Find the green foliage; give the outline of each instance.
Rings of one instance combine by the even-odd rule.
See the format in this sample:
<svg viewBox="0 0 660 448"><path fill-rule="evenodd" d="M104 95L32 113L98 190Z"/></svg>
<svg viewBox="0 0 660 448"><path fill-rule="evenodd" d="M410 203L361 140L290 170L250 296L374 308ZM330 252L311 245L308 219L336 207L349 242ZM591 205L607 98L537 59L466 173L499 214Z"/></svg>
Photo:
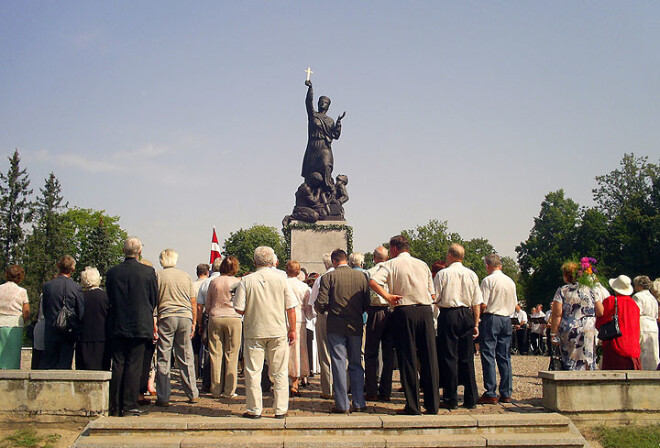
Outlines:
<svg viewBox="0 0 660 448"><path fill-rule="evenodd" d="M567 259L573 258L575 240L579 222L579 205L571 199L565 197L563 189L547 194L541 205L540 215L534 220L534 225L527 240L516 247L521 273L521 281L524 286L524 296L528 302L540 303L544 305L549 305L556 289L562 284L560 266Z"/></svg>
<svg viewBox="0 0 660 448"><path fill-rule="evenodd" d="M59 434L53 433L45 436L39 435L34 428L25 428L16 431L3 439L0 443L0 448L50 448L54 447L61 437Z"/></svg>
<svg viewBox="0 0 660 448"><path fill-rule="evenodd" d="M118 225L120 217L106 215L104 210L84 209L75 207L62 214L63 231L69 244L68 252L77 260L77 272L75 278L79 280L79 273L87 266L97 267L104 283L105 274L109 267L119 263L123 260L123 242L127 236L126 232Z"/></svg>
<svg viewBox="0 0 660 448"><path fill-rule="evenodd" d="M61 195L61 186L59 181L51 171L45 182L44 187L39 189L41 194L36 200L35 207L35 221L32 232L26 239L24 268L26 272L25 286L28 291L31 309L36 309L42 284L53 277L57 272L55 264L60 257L69 251L69 243L63 230L62 211L68 206Z"/></svg>
<svg viewBox="0 0 660 448"><path fill-rule="evenodd" d="M410 243L411 249L411 255L424 261L430 266L437 260L445 260L449 245L454 242L462 242L461 236L456 233L450 233L446 221L442 221L431 219L427 225L418 226L414 229L408 230L404 230L400 233L407 238Z"/></svg>
<svg viewBox="0 0 660 448"><path fill-rule="evenodd" d="M612 427L600 426L595 429L599 437L599 441L604 448L657 448L660 444L660 425L653 425L649 426L634 426Z"/></svg>
<svg viewBox="0 0 660 448"><path fill-rule="evenodd" d="M239 275L242 275L255 270L253 258L254 250L260 246L269 246L273 248L282 267L287 258L285 248L285 242L283 236L278 232L276 228L263 225L254 225L248 229L241 229L235 232L231 232L229 238L226 239L223 246L223 256L233 255L238 258L240 265Z"/></svg>
<svg viewBox="0 0 660 448"><path fill-rule="evenodd" d="M637 157L633 154L625 154L620 163L620 167L605 175L595 177L598 187L593 190L596 209L604 215L607 228L607 243L608 249L604 257L612 275L626 274L632 276L644 274L654 278L660 275L660 164L649 163L647 157Z"/></svg>
<svg viewBox="0 0 660 448"><path fill-rule="evenodd" d="M32 217L31 204L29 197L33 192L29 187L30 182L26 170L20 168L20 156L16 149L9 159L10 165L7 174L0 173L0 267L22 262L21 253L24 240L24 224L30 222Z"/></svg>

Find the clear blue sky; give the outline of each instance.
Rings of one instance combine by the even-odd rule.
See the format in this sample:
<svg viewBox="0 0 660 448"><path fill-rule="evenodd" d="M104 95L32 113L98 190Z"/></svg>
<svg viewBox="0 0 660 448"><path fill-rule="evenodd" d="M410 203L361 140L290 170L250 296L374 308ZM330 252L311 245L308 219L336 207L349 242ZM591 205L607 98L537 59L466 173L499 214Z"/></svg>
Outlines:
<svg viewBox="0 0 660 448"><path fill-rule="evenodd" d="M660 159L660 2L488 1L364 1L301 2L296 1L194 2L142 1L7 1L0 3L0 170L7 171L7 157L17 147L36 191L51 169L61 181L68 203L121 216L121 226L145 241L145 256L156 263L159 250L170 246L181 254L179 266L191 273L196 263L208 260L212 226L216 226L221 243L230 232L257 223L280 227L281 218L292 210L306 141L304 68L312 67L315 92L332 98L331 116L347 111L341 139L334 143L335 173L349 175L348 223L354 227L355 251L366 252L398 232L439 218L465 238L486 237L502 255L515 255L514 247L527 238L545 193L561 188L581 205L590 205L595 176L614 170L625 151Z"/></svg>

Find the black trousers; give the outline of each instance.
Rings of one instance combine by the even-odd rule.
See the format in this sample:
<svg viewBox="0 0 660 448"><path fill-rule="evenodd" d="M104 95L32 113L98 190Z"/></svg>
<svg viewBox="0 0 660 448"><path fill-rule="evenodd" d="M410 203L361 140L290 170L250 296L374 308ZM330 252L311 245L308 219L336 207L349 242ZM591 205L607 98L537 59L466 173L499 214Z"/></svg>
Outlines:
<svg viewBox="0 0 660 448"><path fill-rule="evenodd" d="M474 325L473 313L470 308L464 307L456 308L442 308L438 320L438 356L441 384L443 388L443 401L450 405L457 405L458 401L457 390L459 383L465 386L464 405L470 407L476 404L478 397L478 391L475 378L473 333Z"/></svg>
<svg viewBox="0 0 660 448"><path fill-rule="evenodd" d="M112 360L112 375L110 385L110 413L120 415L126 410L137 408L137 400L140 388L140 383L144 358L144 352L146 344L150 340L142 338L127 338L119 337L111 340Z"/></svg>
<svg viewBox="0 0 660 448"><path fill-rule="evenodd" d="M420 385L424 392L424 406L428 414L437 414L439 407L439 379L432 311L431 306L427 305L396 306L391 317L396 339L395 345L401 380L406 400L406 412L412 414L420 414L419 395ZM418 377L418 363L420 368Z"/></svg>
<svg viewBox="0 0 660 448"><path fill-rule="evenodd" d="M59 332L49 325L45 325L44 336L44 350L40 360L40 369L45 370L53 369L64 370L71 370L74 352L74 341L62 338Z"/></svg>
<svg viewBox="0 0 660 448"><path fill-rule="evenodd" d="M110 370L110 354L105 341L100 341L82 342L80 341L76 343L75 352L76 370Z"/></svg>
<svg viewBox="0 0 660 448"><path fill-rule="evenodd" d="M524 355L528 355L528 343L527 328L522 328L515 331L515 336L517 340L517 346L519 354Z"/></svg>
<svg viewBox="0 0 660 448"><path fill-rule="evenodd" d="M367 312L367 316L365 350L365 393L369 396L379 396L388 398L391 396L393 364L394 360L394 332L392 326L392 311L386 306L370 306ZM379 348L382 352L382 368L380 378L380 387L378 379L379 357Z"/></svg>

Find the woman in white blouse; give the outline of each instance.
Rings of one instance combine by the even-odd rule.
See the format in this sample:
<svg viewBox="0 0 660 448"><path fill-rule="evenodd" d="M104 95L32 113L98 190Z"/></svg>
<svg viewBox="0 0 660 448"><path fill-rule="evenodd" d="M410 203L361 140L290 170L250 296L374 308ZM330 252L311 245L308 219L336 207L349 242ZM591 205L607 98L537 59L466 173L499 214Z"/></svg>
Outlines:
<svg viewBox="0 0 660 448"><path fill-rule="evenodd" d="M25 276L25 271L19 266L13 265L6 269L6 283L0 285L0 369L20 369L21 350L24 321L29 320L29 303L26 289L18 286L23 280Z"/></svg>
<svg viewBox="0 0 660 448"><path fill-rule="evenodd" d="M643 370L656 370L660 362L658 338L658 302L649 290L652 286L652 282L648 276L638 276L633 279L633 285L636 292L632 297L637 304L640 310L640 340L641 352L640 359Z"/></svg>

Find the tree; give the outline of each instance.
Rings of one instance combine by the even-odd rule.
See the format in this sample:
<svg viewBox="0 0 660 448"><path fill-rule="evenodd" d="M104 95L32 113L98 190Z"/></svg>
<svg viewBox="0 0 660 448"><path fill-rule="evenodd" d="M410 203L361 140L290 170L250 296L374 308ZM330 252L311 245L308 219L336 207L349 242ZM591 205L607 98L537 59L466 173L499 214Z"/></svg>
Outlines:
<svg viewBox="0 0 660 448"><path fill-rule="evenodd" d="M541 205L540 215L534 219L534 225L527 240L519 245L516 250L521 271L521 280L524 286L525 298L529 301L549 305L555 291L562 281L560 268L564 261L577 256L574 252L576 231L579 223L579 205L571 199L565 197L564 190L560 190L548 193Z"/></svg>
<svg viewBox="0 0 660 448"><path fill-rule="evenodd" d="M480 281L487 275L484 258L485 256L496 252L493 246L489 243L487 239L481 238L473 238L472 240L466 241L462 244L465 250L465 256L463 262L465 266L473 270L478 276Z"/></svg>
<svg viewBox="0 0 660 448"><path fill-rule="evenodd" d="M231 232L229 238L226 239L223 246L223 256L233 255L238 258L240 265L239 274L242 275L255 270L253 257L255 249L260 246L269 246L273 248L282 268L286 259L285 242L283 237L276 228L263 225L254 225L250 228L245 230L241 229L235 232Z"/></svg>
<svg viewBox="0 0 660 448"><path fill-rule="evenodd" d="M97 267L104 282L106 270L123 260L123 243L128 234L118 225L120 217L107 215L104 210L85 209L74 207L63 213L61 217L63 231L69 244L69 253L77 259L78 271L75 278L79 279L79 272L87 266Z"/></svg>
<svg viewBox="0 0 660 448"><path fill-rule="evenodd" d="M407 238L410 243L411 251L411 255L424 261L430 266L437 260L445 260L449 245L453 242L462 242L461 236L456 233L450 233L446 221L442 221L431 219L427 225L418 226L413 230L404 230L400 233Z"/></svg>
<svg viewBox="0 0 660 448"><path fill-rule="evenodd" d="M26 269L26 276L25 285L28 290L31 307L36 306L43 282L51 279L56 273L56 261L63 255L70 251L71 247L63 230L62 219L62 212L68 205L63 199L61 192L61 184L52 172L45 181L44 187L40 189L41 196L36 199L35 208L35 223L31 234L27 237L25 246L27 259L25 263Z"/></svg>
<svg viewBox="0 0 660 448"><path fill-rule="evenodd" d="M596 208L606 219L609 236L605 259L613 274L625 273L630 276L645 274L653 278L660 275L660 164L648 163L648 157L637 157L633 154L624 154L619 168L596 178L597 186L593 191Z"/></svg>
<svg viewBox="0 0 660 448"><path fill-rule="evenodd" d="M20 168L20 155L16 149L11 157L9 157L10 165L7 174L0 173L0 244L1 250L0 257L1 267L21 262L21 248L24 241L24 234L23 225L31 221L31 203L28 197L33 193L29 186L30 182L26 170Z"/></svg>

